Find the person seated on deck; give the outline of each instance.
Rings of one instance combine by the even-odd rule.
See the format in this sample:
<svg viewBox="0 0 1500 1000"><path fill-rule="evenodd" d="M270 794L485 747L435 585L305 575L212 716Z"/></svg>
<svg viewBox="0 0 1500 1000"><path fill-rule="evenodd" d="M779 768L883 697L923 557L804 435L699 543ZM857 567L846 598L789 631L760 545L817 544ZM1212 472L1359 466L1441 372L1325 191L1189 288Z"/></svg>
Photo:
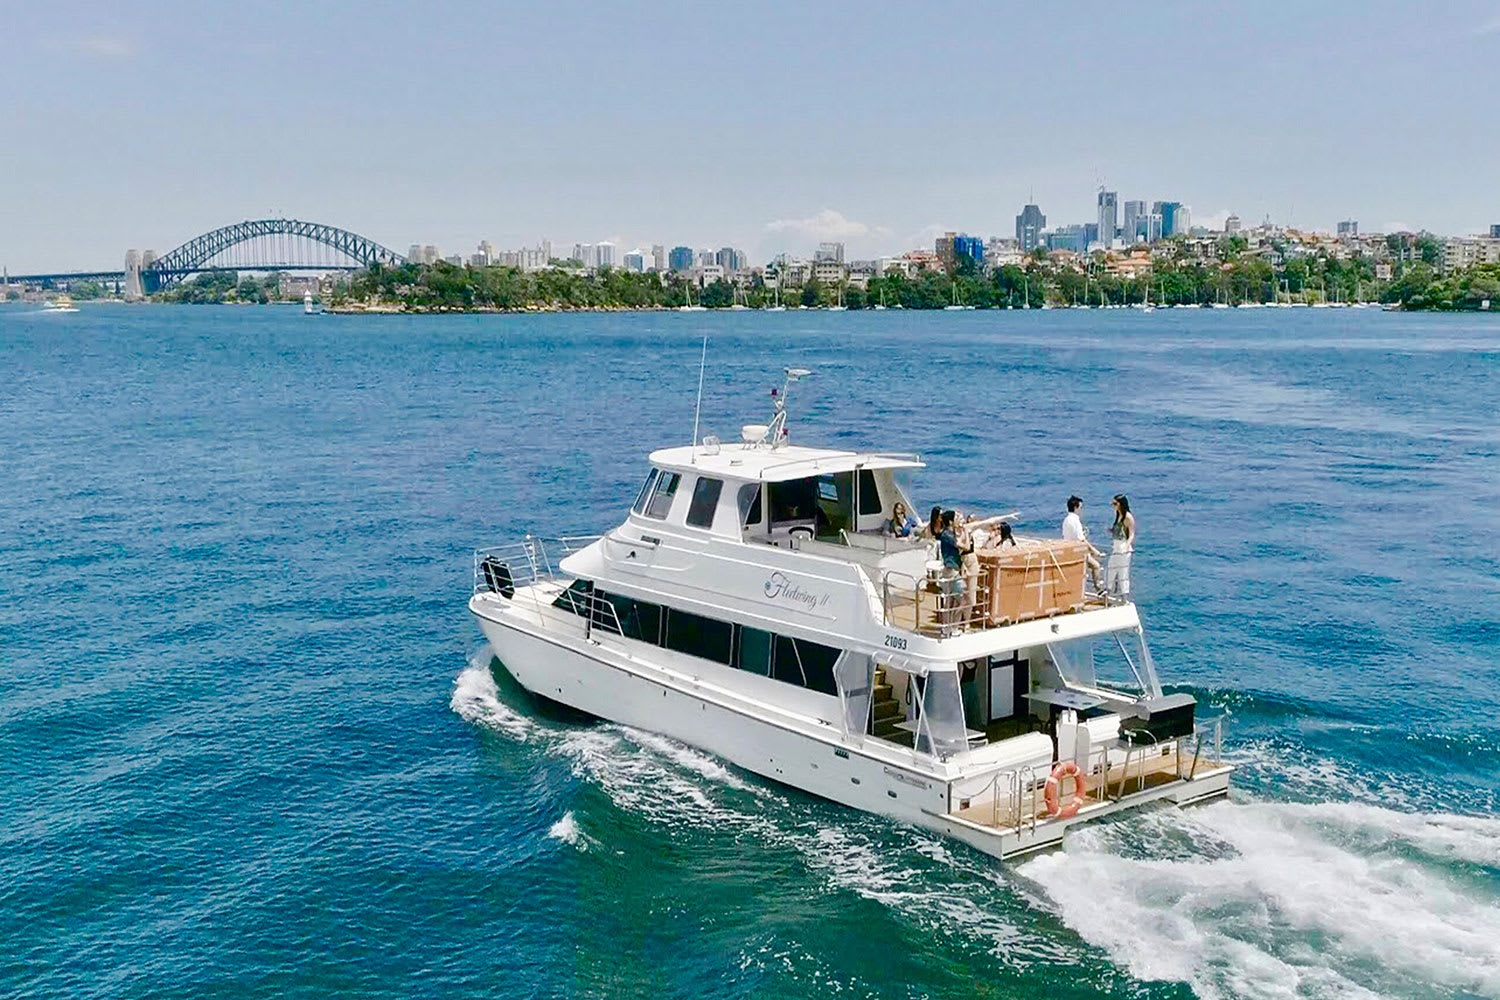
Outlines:
<svg viewBox="0 0 1500 1000"><path fill-rule="evenodd" d="M1104 554L1089 542L1086 528L1081 521L1081 512L1084 505L1082 499L1075 495L1071 495L1066 502L1067 513L1062 523L1062 537L1066 540L1084 542L1087 546L1085 557L1087 570L1096 592L1103 593L1104 589L1099 580L1101 565L1098 559Z"/></svg>
<svg viewBox="0 0 1500 1000"><path fill-rule="evenodd" d="M1012 547L1016 547L1017 543L1014 537L1012 527L1008 522L1002 521L999 527L997 547L1003 547L1008 545Z"/></svg>
<svg viewBox="0 0 1500 1000"><path fill-rule="evenodd" d="M930 512L929 521L923 528L919 535L920 539L931 541L938 541L943 529L942 521L943 513L941 506L933 506Z"/></svg>
<svg viewBox="0 0 1500 1000"><path fill-rule="evenodd" d="M919 531L917 522L909 513L904 502L898 500L894 504L891 517L885 524L885 533L893 537L907 539L914 537Z"/></svg>

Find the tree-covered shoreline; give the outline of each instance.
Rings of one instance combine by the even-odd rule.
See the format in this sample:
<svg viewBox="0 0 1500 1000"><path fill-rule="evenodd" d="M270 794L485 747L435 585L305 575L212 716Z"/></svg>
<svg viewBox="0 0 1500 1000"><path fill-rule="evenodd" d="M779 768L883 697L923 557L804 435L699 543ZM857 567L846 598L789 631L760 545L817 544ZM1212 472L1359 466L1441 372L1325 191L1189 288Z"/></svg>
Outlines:
<svg viewBox="0 0 1500 1000"><path fill-rule="evenodd" d="M909 278L897 272L869 278L867 286L822 284L814 280L778 292L758 271L739 284L720 279L700 288L688 274L634 273L611 267L592 272L560 262L535 272L504 266L460 266L444 262L375 267L336 279L324 305L336 311L363 312L565 311L673 309L692 304L711 308L817 307L939 309L956 304L980 309L1142 305L1185 306L1268 304L1371 303L1415 310L1463 311L1489 308L1500 312L1500 265L1479 265L1443 274L1430 253L1395 264L1389 277L1377 278L1375 264L1366 258L1298 257L1275 265L1260 255L1237 253L1231 244L1223 262L1158 257L1138 275L1116 273L1102 257L1060 261L1041 255L986 271L969 264L950 274L930 270ZM157 300L179 302L278 302L278 276L240 278L234 271L205 274L157 294Z"/></svg>

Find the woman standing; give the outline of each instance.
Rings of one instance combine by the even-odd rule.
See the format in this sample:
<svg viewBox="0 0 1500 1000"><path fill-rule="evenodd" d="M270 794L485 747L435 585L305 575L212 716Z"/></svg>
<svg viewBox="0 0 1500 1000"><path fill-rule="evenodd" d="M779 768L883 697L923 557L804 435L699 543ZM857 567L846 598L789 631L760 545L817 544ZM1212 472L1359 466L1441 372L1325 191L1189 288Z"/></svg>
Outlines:
<svg viewBox="0 0 1500 1000"><path fill-rule="evenodd" d="M1109 594L1123 600L1130 600L1130 565L1136 538L1136 521L1130 509L1129 501L1124 494L1117 494L1113 499L1115 517L1110 531L1112 542L1106 577L1106 587Z"/></svg>

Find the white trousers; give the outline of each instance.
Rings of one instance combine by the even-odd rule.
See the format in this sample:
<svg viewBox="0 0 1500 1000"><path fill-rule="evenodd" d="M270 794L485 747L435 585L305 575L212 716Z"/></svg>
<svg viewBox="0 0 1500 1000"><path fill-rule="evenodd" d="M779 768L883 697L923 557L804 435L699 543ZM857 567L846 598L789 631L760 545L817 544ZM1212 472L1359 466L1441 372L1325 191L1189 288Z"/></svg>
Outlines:
<svg viewBox="0 0 1500 1000"><path fill-rule="evenodd" d="M1117 550L1110 553L1108 561L1105 587L1111 595L1122 598L1128 598L1130 591L1130 565L1132 557L1132 552L1127 550Z"/></svg>

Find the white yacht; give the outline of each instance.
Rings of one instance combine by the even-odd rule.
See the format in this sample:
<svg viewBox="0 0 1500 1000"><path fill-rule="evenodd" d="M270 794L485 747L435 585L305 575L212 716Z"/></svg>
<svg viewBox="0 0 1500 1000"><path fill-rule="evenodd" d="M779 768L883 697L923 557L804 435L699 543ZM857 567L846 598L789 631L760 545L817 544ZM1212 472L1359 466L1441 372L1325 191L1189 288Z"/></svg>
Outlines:
<svg viewBox="0 0 1500 1000"><path fill-rule="evenodd" d="M806 370L788 369L770 424L745 426L738 442L703 441L652 452L644 484L621 524L602 536L523 541L477 552L471 610L501 665L529 692L592 715L671 736L757 774L838 802L942 832L1001 859L1060 844L1068 827L1157 799L1184 804L1226 794L1232 768L1222 763L1220 722L1198 719L1191 694L1163 694L1135 604L1094 593L1084 586L1085 543L1019 536L1002 548L983 536L1013 514L969 522L977 556L957 571L944 568L932 542L896 537L885 530L897 500L915 511L906 479L924 464L914 455L854 452L792 445L786 425L786 394Z"/></svg>

